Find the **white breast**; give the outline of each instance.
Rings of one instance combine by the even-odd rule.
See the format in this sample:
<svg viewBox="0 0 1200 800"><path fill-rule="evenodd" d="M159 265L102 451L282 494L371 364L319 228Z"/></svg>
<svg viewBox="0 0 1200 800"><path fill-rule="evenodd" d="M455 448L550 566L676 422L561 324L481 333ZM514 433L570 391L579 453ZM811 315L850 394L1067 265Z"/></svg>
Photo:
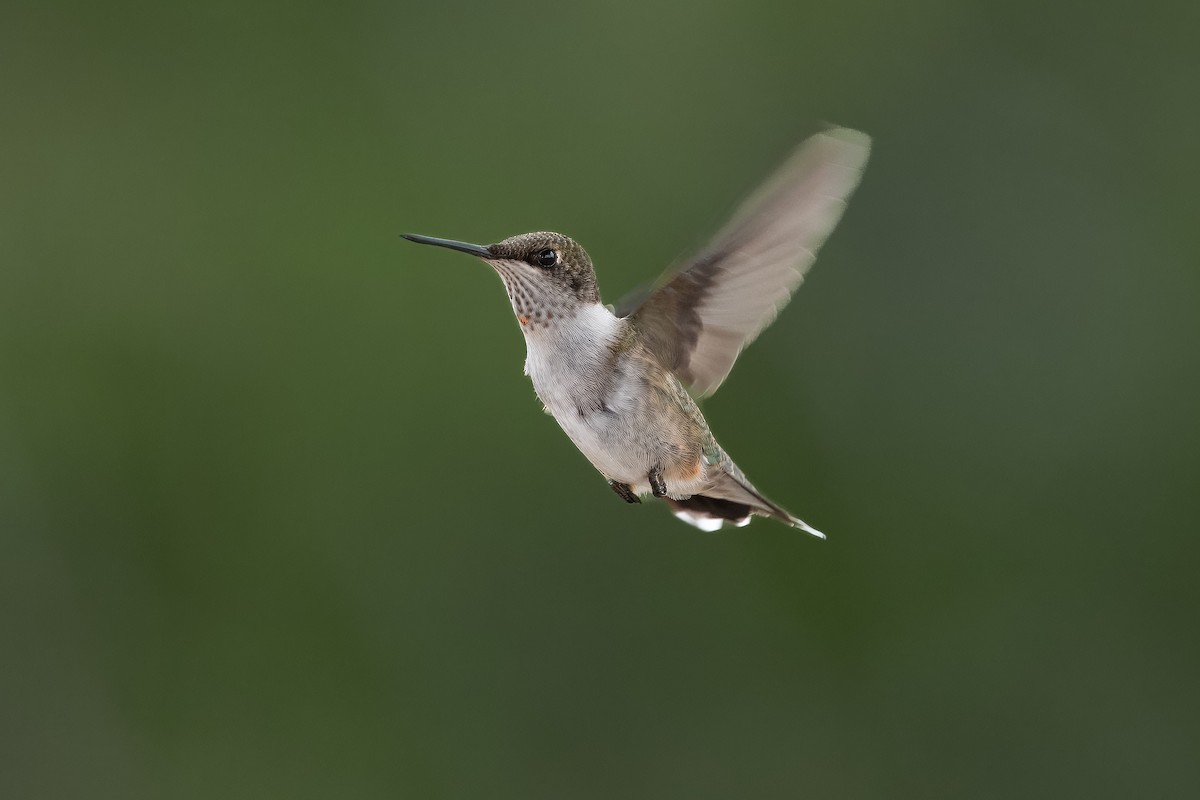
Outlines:
<svg viewBox="0 0 1200 800"><path fill-rule="evenodd" d="M619 326L625 324L601 304L581 306L576 315L571 317L558 316L549 324L542 324L525 330L528 351L525 372L531 379L540 398L550 408L583 399L596 382L606 377L603 373L609 366L611 348L617 337Z"/></svg>
<svg viewBox="0 0 1200 800"><path fill-rule="evenodd" d="M582 307L575 317L554 319L554 324L525 330L528 349L526 370L540 399L570 438L596 468L610 478L626 481L632 476L641 477L645 457L625 451L632 438L627 427L634 422L636 398L631 382L635 380L621 359L614 363L611 350L625 324L600 303Z"/></svg>

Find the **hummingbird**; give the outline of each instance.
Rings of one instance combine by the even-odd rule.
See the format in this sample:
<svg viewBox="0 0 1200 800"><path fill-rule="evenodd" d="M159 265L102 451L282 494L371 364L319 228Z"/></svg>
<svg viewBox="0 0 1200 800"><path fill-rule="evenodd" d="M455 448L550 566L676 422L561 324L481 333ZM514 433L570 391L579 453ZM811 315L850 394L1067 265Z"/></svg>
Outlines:
<svg viewBox="0 0 1200 800"><path fill-rule="evenodd" d="M527 345L525 371L544 407L623 501L638 504L647 494L664 501L678 518L705 531L748 524L753 516L770 517L823 539L825 535L765 497L747 478L713 436L696 400L712 394L724 381L741 351L772 321L802 281L817 252L839 220L865 166L871 144L868 135L836 127L806 139L699 254L668 270L655 288L609 307L602 303L591 258L575 240L554 232L524 233L487 246L414 234L402 234L407 240L466 253L483 260L500 275Z"/></svg>

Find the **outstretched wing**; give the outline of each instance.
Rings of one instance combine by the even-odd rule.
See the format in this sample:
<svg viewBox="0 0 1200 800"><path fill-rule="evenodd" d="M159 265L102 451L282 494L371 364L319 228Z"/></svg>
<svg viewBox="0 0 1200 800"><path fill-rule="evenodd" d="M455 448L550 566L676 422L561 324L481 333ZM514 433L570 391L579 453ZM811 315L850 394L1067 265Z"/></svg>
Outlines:
<svg viewBox="0 0 1200 800"><path fill-rule="evenodd" d="M671 369L700 396L713 393L725 379L740 352L771 322L788 300L815 259L816 252L840 219L848 198L859 182L870 148L869 136L849 129L832 129L807 139L770 180L745 203L731 221L699 255L669 275L635 310L617 315L629 317L643 333L646 342L662 363Z"/></svg>

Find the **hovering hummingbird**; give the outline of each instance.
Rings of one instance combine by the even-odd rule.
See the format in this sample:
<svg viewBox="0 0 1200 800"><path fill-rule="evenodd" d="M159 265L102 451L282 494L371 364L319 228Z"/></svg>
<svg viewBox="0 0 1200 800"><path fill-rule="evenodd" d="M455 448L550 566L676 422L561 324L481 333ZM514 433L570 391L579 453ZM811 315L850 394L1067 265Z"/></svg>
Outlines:
<svg viewBox="0 0 1200 800"><path fill-rule="evenodd" d="M869 153L870 137L850 129L832 129L809 138L697 256L668 272L652 292L612 307L602 305L591 260L580 244L559 233L531 232L485 246L406 233L407 240L464 252L484 260L500 275L527 343L525 370L546 410L625 502L638 504L645 493L663 499L678 518L709 532L729 523L744 527L754 515L771 517L821 538L825 535L766 498L750 482L714 438L694 398L712 394L727 376L740 352L774 319L815 259L816 252L837 223L860 177Z"/></svg>

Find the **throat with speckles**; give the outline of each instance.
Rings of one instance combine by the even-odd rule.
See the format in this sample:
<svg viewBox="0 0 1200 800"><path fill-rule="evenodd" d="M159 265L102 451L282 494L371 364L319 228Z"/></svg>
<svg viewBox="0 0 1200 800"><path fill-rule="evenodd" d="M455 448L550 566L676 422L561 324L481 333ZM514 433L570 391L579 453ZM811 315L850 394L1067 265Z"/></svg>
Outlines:
<svg viewBox="0 0 1200 800"><path fill-rule="evenodd" d="M516 268L501 261L493 264L504 284L514 312L523 329L528 332L549 326L556 320L560 320L571 315L580 305L576 298L556 292L547 291L545 286L539 284L529 272L526 264Z"/></svg>

